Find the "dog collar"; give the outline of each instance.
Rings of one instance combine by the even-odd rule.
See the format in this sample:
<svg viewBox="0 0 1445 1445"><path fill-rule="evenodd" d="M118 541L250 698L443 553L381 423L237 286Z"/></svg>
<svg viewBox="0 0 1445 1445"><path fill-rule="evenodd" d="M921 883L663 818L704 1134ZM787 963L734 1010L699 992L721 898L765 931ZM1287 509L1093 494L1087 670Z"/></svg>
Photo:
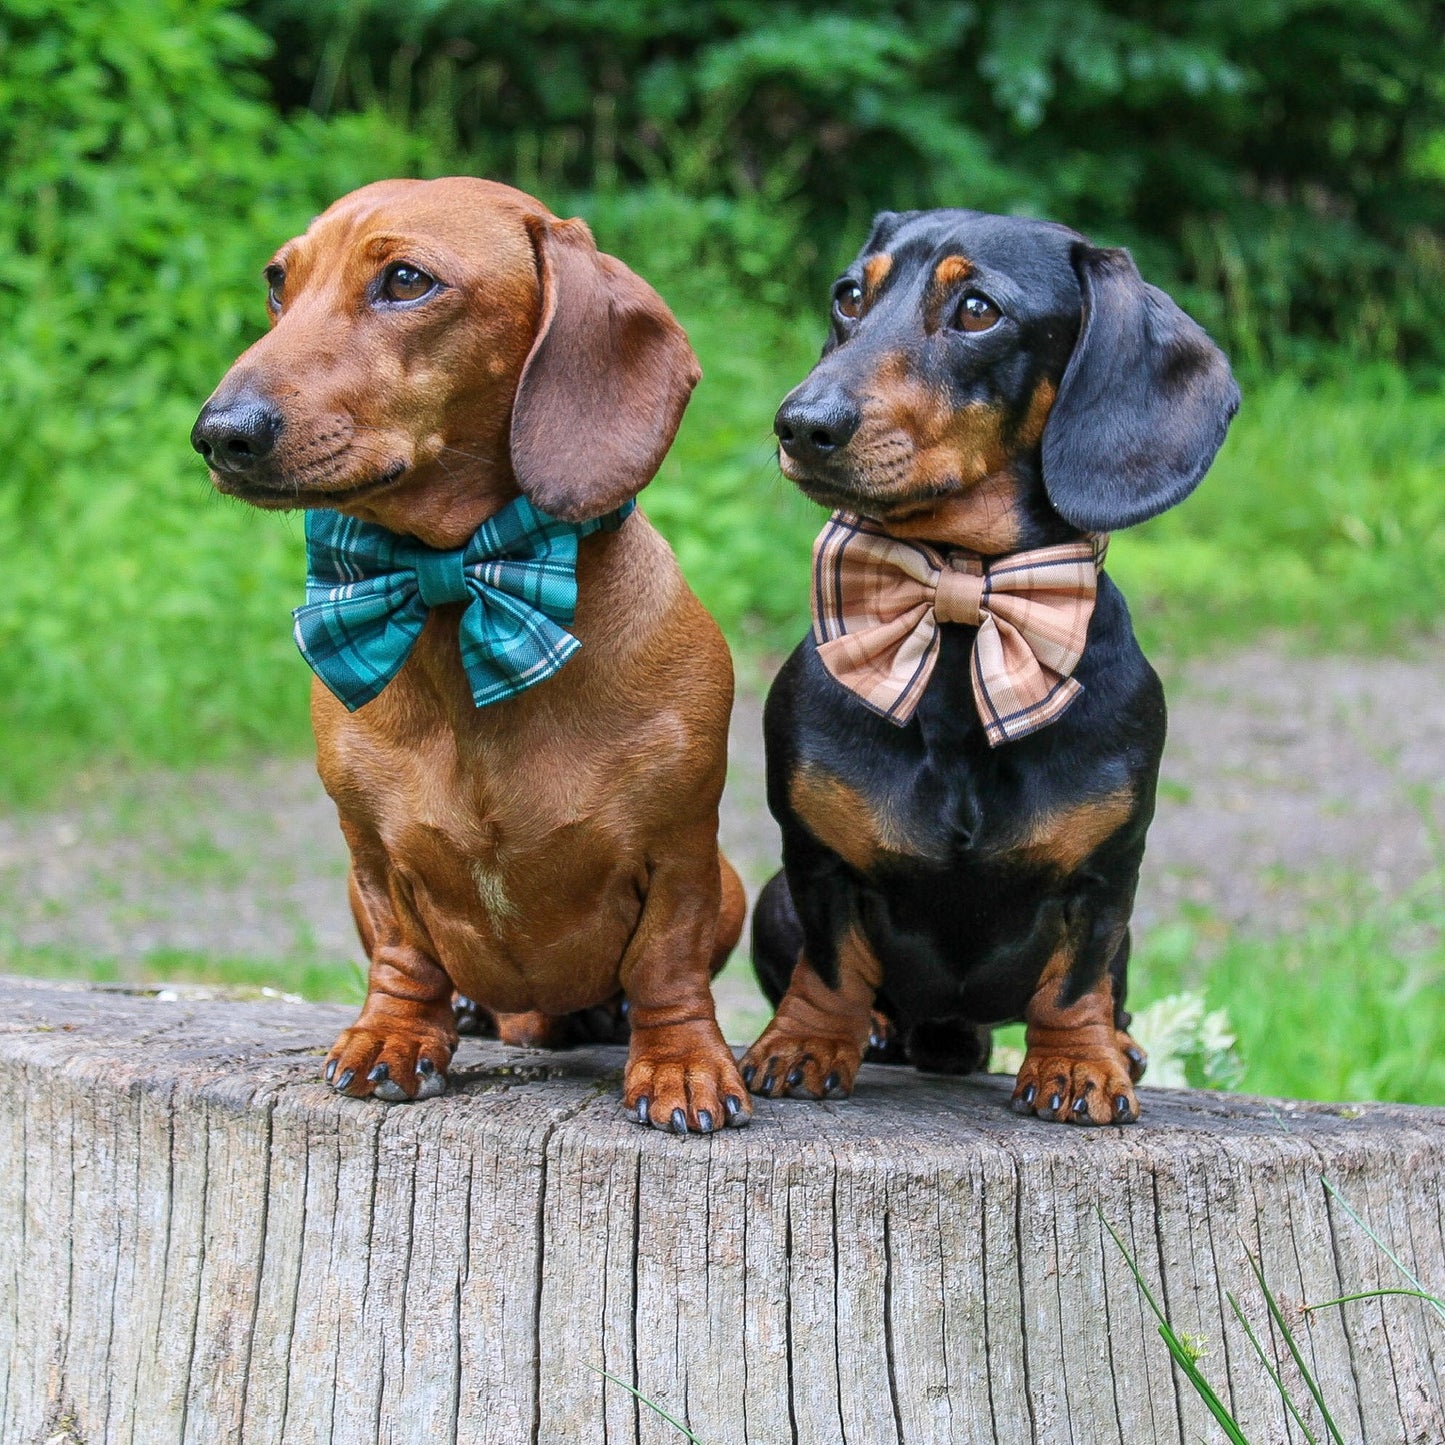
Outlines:
<svg viewBox="0 0 1445 1445"><path fill-rule="evenodd" d="M582 645L566 629L574 619L577 596L576 566L579 540L598 531L616 531L636 504L631 501L604 516L579 523L560 522L519 497L481 525L464 547L446 552L329 509L308 510L305 522L307 557L306 604L294 610L296 646L319 679L352 712L376 697L403 667L434 606L465 602L459 625L460 656L477 708L512 697L554 675Z"/></svg>
<svg viewBox="0 0 1445 1445"><path fill-rule="evenodd" d="M954 623L976 627L970 667L975 701L990 747L1019 739L1058 719L1083 689L1072 674L1082 656L1108 539L1107 535L985 559L966 550L894 537L869 518L838 510L823 529L814 546L812 607L818 654L828 672L872 710L900 727L911 719L932 676L941 645L939 624Z"/></svg>

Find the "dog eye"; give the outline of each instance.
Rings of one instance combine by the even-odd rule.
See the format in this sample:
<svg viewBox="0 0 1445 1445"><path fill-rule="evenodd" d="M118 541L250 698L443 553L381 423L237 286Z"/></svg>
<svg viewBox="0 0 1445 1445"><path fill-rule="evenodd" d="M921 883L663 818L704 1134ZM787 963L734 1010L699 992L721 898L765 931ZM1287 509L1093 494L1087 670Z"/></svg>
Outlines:
<svg viewBox="0 0 1445 1445"><path fill-rule="evenodd" d="M433 289L437 283L433 277L416 267L406 263L398 263L389 267L384 275L381 290L383 297L388 300L402 302L420 299Z"/></svg>
<svg viewBox="0 0 1445 1445"><path fill-rule="evenodd" d="M837 286L834 296L834 304L839 314L847 319L856 319L861 314L863 294L857 283L846 279Z"/></svg>
<svg viewBox="0 0 1445 1445"><path fill-rule="evenodd" d="M974 333L986 331L995 326L1001 318L1001 311L990 299L978 292L970 292L962 298L954 325L963 331Z"/></svg>
<svg viewBox="0 0 1445 1445"><path fill-rule="evenodd" d="M271 308L277 311L281 310L285 281L285 271L278 265L270 265L265 270L264 275L268 285L268 303Z"/></svg>

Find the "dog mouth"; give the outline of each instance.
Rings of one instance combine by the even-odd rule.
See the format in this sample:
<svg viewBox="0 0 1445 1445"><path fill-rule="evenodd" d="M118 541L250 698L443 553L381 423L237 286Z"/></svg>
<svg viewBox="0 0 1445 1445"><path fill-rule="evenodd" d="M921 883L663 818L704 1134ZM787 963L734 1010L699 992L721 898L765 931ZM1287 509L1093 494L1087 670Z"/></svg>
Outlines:
<svg viewBox="0 0 1445 1445"><path fill-rule="evenodd" d="M402 477L408 469L406 463L398 461L366 480L341 487L308 486L304 479L279 477L265 480L247 478L225 473L211 472L213 483L219 491L260 508L270 510L297 510L315 508L336 508L369 496L389 487Z"/></svg>
<svg viewBox="0 0 1445 1445"><path fill-rule="evenodd" d="M806 467L783 451L780 455L780 471L810 500L831 510L842 510L871 516L879 520L904 520L929 511L958 493L957 482L909 487L902 468L885 465L871 469L862 477L851 469L827 465Z"/></svg>

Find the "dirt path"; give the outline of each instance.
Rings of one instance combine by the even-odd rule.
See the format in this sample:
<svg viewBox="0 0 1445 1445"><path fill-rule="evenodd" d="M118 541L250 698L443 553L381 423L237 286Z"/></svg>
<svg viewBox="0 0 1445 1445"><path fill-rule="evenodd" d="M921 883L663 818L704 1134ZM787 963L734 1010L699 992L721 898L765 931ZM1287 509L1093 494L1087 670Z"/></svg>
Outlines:
<svg viewBox="0 0 1445 1445"><path fill-rule="evenodd" d="M1145 926L1175 916L1183 904L1203 906L1228 924L1255 931L1293 928L1348 875L1394 894L1430 869L1445 821L1445 668L1431 660L1295 658L1267 647L1193 664L1169 680L1171 731L1159 806L1139 896L1139 919ZM133 962L168 950L234 959L346 959L358 956L344 892L345 859L332 810L307 761L284 760L241 771L81 779L65 809L0 819L0 949L48 949ZM776 832L763 801L759 700L744 696L735 717L723 843L753 889L776 867ZM730 1007L751 1008L746 985L729 983Z"/></svg>

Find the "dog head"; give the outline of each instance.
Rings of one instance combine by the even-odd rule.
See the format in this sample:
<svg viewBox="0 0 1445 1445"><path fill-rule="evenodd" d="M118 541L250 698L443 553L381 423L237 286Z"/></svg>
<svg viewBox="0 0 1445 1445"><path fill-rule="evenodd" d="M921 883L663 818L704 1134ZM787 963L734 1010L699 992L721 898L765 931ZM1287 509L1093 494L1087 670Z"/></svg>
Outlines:
<svg viewBox="0 0 1445 1445"><path fill-rule="evenodd" d="M1198 484L1220 446L1240 398L1223 353L1167 295L1142 280L1127 250L1097 248L1064 226L961 210L881 214L862 252L833 288L831 334L817 367L784 401L775 418L782 472L817 502L867 514L902 534L924 535L944 517L950 534L983 552L998 553L1053 540L1064 530L1105 531L1138 523L1179 502Z"/></svg>
<svg viewBox="0 0 1445 1445"><path fill-rule="evenodd" d="M521 491L545 512L572 521L603 514L644 488L662 462L700 372L682 329L653 289L614 258L598 252L585 223L555 218L531 197L503 185L471 178L381 181L338 200L299 237L282 246L266 269L271 329L237 360L201 412L191 436L219 489L265 508L332 507L397 530L424 536L471 528Z"/></svg>

